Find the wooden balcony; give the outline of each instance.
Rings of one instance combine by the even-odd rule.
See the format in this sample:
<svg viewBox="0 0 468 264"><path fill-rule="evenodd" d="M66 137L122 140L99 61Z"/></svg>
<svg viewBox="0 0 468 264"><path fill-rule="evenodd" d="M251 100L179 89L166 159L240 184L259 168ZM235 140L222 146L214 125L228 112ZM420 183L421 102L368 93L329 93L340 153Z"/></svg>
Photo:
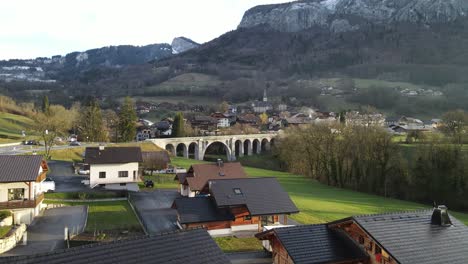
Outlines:
<svg viewBox="0 0 468 264"><path fill-rule="evenodd" d="M40 202L44 200L44 194L41 194L37 196L36 199L31 200L13 201L4 202L0 202L0 210L8 209L12 209L31 208L35 208Z"/></svg>

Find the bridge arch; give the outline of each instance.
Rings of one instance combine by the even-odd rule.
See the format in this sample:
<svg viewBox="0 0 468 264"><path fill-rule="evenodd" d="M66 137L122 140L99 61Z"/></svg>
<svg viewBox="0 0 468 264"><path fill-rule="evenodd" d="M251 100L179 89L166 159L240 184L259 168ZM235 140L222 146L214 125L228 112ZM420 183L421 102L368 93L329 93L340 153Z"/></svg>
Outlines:
<svg viewBox="0 0 468 264"><path fill-rule="evenodd" d="M200 160L204 160L207 150L211 147L209 146L214 146L214 144L221 144L223 147L226 153L226 159L227 161L231 161L232 159L232 152L230 148L226 142L220 141L211 141L213 142L209 142L203 150L201 154Z"/></svg>
<svg viewBox="0 0 468 264"><path fill-rule="evenodd" d="M260 154L261 152L261 143L259 139L254 139L252 143L253 154Z"/></svg>
<svg viewBox="0 0 468 264"><path fill-rule="evenodd" d="M188 157L192 159L199 160L199 144L196 142L191 142L188 146Z"/></svg>
<svg viewBox="0 0 468 264"><path fill-rule="evenodd" d="M261 151L263 152L272 150L271 149L270 140L266 138L264 138L263 140L262 138L261 145Z"/></svg>
<svg viewBox="0 0 468 264"><path fill-rule="evenodd" d="M240 157L244 156L244 142L242 140L238 139L239 140L235 140L234 144L233 155L235 155L235 157Z"/></svg>
<svg viewBox="0 0 468 264"><path fill-rule="evenodd" d="M252 141L250 139L246 139L245 141L244 139L243 148L244 154L245 156L252 155Z"/></svg>
<svg viewBox="0 0 468 264"><path fill-rule="evenodd" d="M168 151L170 155L175 156L176 156L176 149L173 144L166 144L165 148L166 150L167 151Z"/></svg>
<svg viewBox="0 0 468 264"><path fill-rule="evenodd" d="M176 147L176 155L179 156L186 158L190 157L189 156L188 153L188 149L187 145L183 143L179 143Z"/></svg>

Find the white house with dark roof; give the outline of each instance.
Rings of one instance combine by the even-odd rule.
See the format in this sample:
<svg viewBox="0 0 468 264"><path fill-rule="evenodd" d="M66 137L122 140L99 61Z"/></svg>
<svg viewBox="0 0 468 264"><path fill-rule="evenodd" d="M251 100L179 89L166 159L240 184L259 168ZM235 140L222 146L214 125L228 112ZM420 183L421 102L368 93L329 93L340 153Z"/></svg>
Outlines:
<svg viewBox="0 0 468 264"><path fill-rule="evenodd" d="M40 212L44 198L44 192L42 184L46 178L48 167L42 156L28 155L22 155L18 156L12 155L0 155L0 210L7 210L13 212L13 220L16 225L21 223L30 224L33 220Z"/></svg>
<svg viewBox="0 0 468 264"><path fill-rule="evenodd" d="M90 169L89 184L90 188L94 188L98 186L112 190L122 190L137 191L139 190L138 183L140 181L139 163L143 162L141 150L139 147L112 147L106 148L102 146L98 147L87 147L85 153L85 163L90 165Z"/></svg>

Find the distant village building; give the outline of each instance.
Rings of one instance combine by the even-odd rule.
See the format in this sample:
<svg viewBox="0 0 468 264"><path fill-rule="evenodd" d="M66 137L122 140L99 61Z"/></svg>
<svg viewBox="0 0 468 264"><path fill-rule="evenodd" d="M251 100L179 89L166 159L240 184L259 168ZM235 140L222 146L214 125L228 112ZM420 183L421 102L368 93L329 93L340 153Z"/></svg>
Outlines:
<svg viewBox="0 0 468 264"><path fill-rule="evenodd" d="M268 103L267 92L265 88L264 92L263 99L262 101L256 101L252 103L252 107L254 112L257 113L264 113L273 110L273 106L269 101Z"/></svg>
<svg viewBox="0 0 468 264"><path fill-rule="evenodd" d="M254 114L250 113L246 114L245 114L238 116L237 121L238 123L243 124L254 126L258 126L261 122L260 118Z"/></svg>
<svg viewBox="0 0 468 264"><path fill-rule="evenodd" d="M190 123L193 128L197 128L201 130L210 131L216 130L217 129L218 121L217 119L210 116L196 116L191 119L190 118Z"/></svg>
<svg viewBox="0 0 468 264"><path fill-rule="evenodd" d="M345 119L346 125L350 125L369 126L384 126L385 122L385 118L382 114L378 113L367 114L361 113L357 111L350 111L345 114Z"/></svg>
<svg viewBox="0 0 468 264"><path fill-rule="evenodd" d="M230 127L230 121L229 117L225 114L218 112L211 114L211 117L216 119L218 123L217 122L217 127L220 128L225 128Z"/></svg>
<svg viewBox="0 0 468 264"><path fill-rule="evenodd" d="M277 110L281 112L282 111L286 111L288 107L286 104L280 103L282 104L280 104L277 106Z"/></svg>

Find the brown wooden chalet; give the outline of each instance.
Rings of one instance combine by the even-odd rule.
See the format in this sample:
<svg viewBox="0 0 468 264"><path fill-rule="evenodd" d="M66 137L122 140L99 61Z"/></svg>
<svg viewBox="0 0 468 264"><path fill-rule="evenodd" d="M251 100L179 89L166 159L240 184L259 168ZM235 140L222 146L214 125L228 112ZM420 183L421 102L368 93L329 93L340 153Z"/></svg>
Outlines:
<svg viewBox="0 0 468 264"><path fill-rule="evenodd" d="M175 200L173 206L177 211L178 223L181 228L186 228L203 227L209 230L211 234L223 235L246 230L260 231L262 227L272 225L281 221L287 224L287 216L294 213L298 213L299 211L288 195L280 185L276 178L243 178L239 179L210 180L206 185L206 192L204 197L186 198L180 198Z"/></svg>
<svg viewBox="0 0 468 264"><path fill-rule="evenodd" d="M327 224L277 228L257 234L256 237L262 240L268 240L271 248L274 263L280 263L311 264L315 263L378 264L434 264L449 263L458 264L467 263L466 251L468 247L468 227L453 217L449 215L445 206L440 206L431 210L350 217Z"/></svg>
<svg viewBox="0 0 468 264"><path fill-rule="evenodd" d="M218 161L218 162L210 164L198 164L192 165L186 173L178 173L175 178L179 183L180 185L179 191L182 196L194 197L201 192L203 188L209 180L222 179L247 178L247 176L241 164L237 162L231 163L223 163L222 161Z"/></svg>
<svg viewBox="0 0 468 264"><path fill-rule="evenodd" d="M40 213L41 205L44 199L44 194L42 188L42 182L45 180L48 169L47 163L43 160L42 156L28 155L0 155L0 210L12 210L15 223L24 223L28 224Z"/></svg>

